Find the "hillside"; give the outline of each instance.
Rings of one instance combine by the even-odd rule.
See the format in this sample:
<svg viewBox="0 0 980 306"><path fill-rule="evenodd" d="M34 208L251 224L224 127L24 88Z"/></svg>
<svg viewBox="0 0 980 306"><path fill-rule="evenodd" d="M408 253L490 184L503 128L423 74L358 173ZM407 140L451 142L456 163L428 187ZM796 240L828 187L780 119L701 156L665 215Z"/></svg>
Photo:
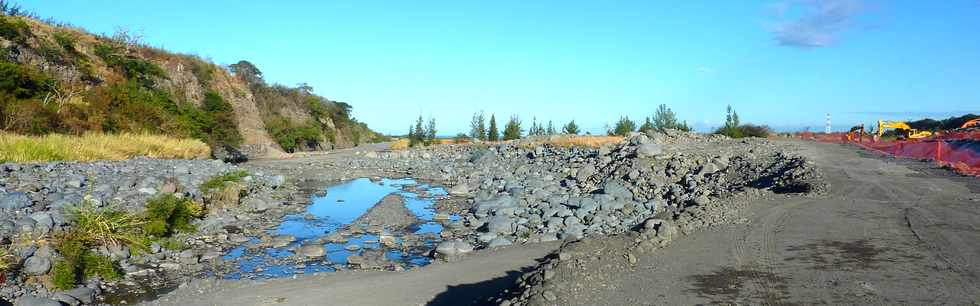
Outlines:
<svg viewBox="0 0 980 306"><path fill-rule="evenodd" d="M117 32L111 36L95 35L74 27L59 25L24 16L0 15L0 128L5 132L36 135L53 133L80 134L91 132L119 133L126 132L161 134L199 139L209 144L219 158L232 147L252 157L274 157L286 152L320 150L348 147L375 139L380 136L350 116L351 106L313 94L310 87L302 84L296 88L265 82L258 68L245 60L224 68L194 55L176 54L143 44L139 36L126 32Z"/></svg>

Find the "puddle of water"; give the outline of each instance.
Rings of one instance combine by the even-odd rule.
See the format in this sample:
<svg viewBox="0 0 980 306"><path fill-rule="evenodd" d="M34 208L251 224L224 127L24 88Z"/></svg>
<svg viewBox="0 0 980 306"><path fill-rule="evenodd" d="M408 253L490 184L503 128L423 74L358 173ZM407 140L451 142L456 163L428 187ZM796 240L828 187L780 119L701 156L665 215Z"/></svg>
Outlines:
<svg viewBox="0 0 980 306"><path fill-rule="evenodd" d="M273 236L288 235L296 236L296 241L282 248L250 248L246 246L260 243L256 237L246 244L229 250L222 258L227 261L237 261L237 271L223 275L228 279L254 278L261 279L284 277L300 274L335 271L346 266L348 256L362 255L366 252L382 252L387 260L407 268L428 264L430 260L425 254L435 243L434 239L442 230L442 225L432 220L436 212L431 207L436 199L449 195L444 189L421 184L411 179L383 179L377 182L364 178L327 188L326 195L313 197L311 205L302 213L285 216L281 224L268 233ZM406 207L422 221L412 232L423 237L425 248L385 249L378 243L379 237L373 234L360 234L344 237L348 240L343 243L323 243L327 255L322 258L299 262L288 260L296 255L290 250L343 229L371 208L384 197L395 192L404 198ZM453 221L460 219L455 215L449 218ZM402 237L396 236L396 240L400 243Z"/></svg>

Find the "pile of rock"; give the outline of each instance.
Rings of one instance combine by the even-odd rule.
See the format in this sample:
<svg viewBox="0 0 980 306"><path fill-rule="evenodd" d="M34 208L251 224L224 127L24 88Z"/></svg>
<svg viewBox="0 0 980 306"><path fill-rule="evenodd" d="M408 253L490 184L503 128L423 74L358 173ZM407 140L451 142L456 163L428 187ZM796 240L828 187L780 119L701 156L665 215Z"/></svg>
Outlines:
<svg viewBox="0 0 980 306"><path fill-rule="evenodd" d="M777 192L797 192L809 190L815 174L804 158L786 154L783 147L764 139L733 140L723 136L669 131L664 133L634 134L622 142L593 149L547 145L529 146L520 142L493 146L483 149L472 146L445 146L419 150L385 153L358 162L361 166L400 169L417 177L450 182L452 195L472 195L471 208L456 229L457 236L479 247L494 247L519 242L531 242L581 238L585 236L615 234L630 230L654 215L671 220L691 207L704 206L715 200L749 189L770 189Z"/></svg>
<svg viewBox="0 0 980 306"><path fill-rule="evenodd" d="M102 207L111 206L136 213L142 212L148 199L164 193L204 201L207 195L197 187L211 177L236 170L236 166L213 160L163 160L144 158L129 160L82 163L60 162L32 164L0 164L0 241L12 253L9 259L14 263L0 289L0 299L14 301L20 298L53 299L69 305L88 304L93 299L88 297L111 289L117 284L93 280L77 289L61 292L52 292L31 279L43 278L60 256L49 241L70 230L71 224L66 209L80 204L85 200ZM265 176L254 173L236 184L235 203L227 212L216 212L199 223L199 236L206 237L208 241L187 238L187 250L168 250L155 243L150 246L148 254L132 255L128 247L102 247L95 251L112 258L129 278L140 278L162 273L193 273L207 267L203 263L220 258L221 248L212 244L219 238L229 239L229 234L222 228L236 219L235 214L251 203L250 210L268 209L269 204L258 205L253 202L271 198L270 193L284 183L282 176ZM240 200L247 205L238 205Z"/></svg>

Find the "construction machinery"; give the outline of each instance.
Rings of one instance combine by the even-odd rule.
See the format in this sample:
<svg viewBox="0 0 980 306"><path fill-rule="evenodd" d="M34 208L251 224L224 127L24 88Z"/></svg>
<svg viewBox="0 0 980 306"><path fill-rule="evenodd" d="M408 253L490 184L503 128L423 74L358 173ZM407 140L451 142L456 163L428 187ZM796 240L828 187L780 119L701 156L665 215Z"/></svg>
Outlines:
<svg viewBox="0 0 980 306"><path fill-rule="evenodd" d="M848 141L852 141L856 138L860 143L863 139L863 137L865 133L864 124L860 124L855 126L850 129L847 135L847 137Z"/></svg>
<svg viewBox="0 0 980 306"><path fill-rule="evenodd" d="M897 121L892 121L878 120L878 128L877 132L879 137L881 137L886 129L893 129L898 130L901 134L900 135L907 139L916 139L925 138L930 136L934 133L927 131L919 131L916 129L914 129L905 122Z"/></svg>
<svg viewBox="0 0 980 306"><path fill-rule="evenodd" d="M975 118L977 119L973 119L966 122L959 128L961 129L965 129L973 127L980 127L980 118Z"/></svg>

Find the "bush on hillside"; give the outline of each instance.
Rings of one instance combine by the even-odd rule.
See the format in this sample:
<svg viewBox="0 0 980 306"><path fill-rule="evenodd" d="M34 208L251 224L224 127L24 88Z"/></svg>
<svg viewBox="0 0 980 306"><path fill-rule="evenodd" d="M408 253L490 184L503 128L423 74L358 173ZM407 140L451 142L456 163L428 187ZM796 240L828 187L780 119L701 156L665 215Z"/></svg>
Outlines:
<svg viewBox="0 0 980 306"><path fill-rule="evenodd" d="M275 141L287 152L293 152L301 146L314 147L318 146L323 136L322 131L318 123L312 122L307 122L303 124L295 123L287 117L277 116L265 122L266 128Z"/></svg>

